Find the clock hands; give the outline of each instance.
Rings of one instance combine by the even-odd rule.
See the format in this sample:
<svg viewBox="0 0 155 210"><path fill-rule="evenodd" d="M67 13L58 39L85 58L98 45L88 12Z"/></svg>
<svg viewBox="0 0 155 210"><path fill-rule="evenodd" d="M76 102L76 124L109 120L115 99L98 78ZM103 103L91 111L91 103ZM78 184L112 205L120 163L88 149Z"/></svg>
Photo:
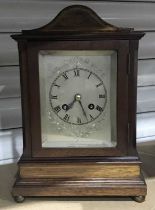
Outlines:
<svg viewBox="0 0 155 210"><path fill-rule="evenodd" d="M82 109L83 114L86 118L88 120L87 116L81 101L81 95L80 94L76 94L74 97L74 100L69 104L68 105L67 109L66 107L66 112L73 107L74 103L78 101Z"/></svg>
<svg viewBox="0 0 155 210"><path fill-rule="evenodd" d="M76 101L75 97L74 100L69 104L68 105L66 109L66 112L73 107L73 106Z"/></svg>
<svg viewBox="0 0 155 210"><path fill-rule="evenodd" d="M66 108L66 112L67 111L72 108L75 102L81 100L81 95L80 94L76 94L74 97L74 99L69 105L68 103L68 107Z"/></svg>
<svg viewBox="0 0 155 210"><path fill-rule="evenodd" d="M86 118L88 122L88 119L85 111L82 104L81 100L78 101L82 109L83 114Z"/></svg>

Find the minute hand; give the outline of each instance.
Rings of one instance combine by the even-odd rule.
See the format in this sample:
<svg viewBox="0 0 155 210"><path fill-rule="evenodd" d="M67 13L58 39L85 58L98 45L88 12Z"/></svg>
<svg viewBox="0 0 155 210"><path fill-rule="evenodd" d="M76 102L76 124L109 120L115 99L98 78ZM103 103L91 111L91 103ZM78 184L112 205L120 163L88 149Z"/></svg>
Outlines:
<svg viewBox="0 0 155 210"><path fill-rule="evenodd" d="M87 120L88 120L87 117L86 113L81 102L82 101L78 101L82 109L82 111Z"/></svg>

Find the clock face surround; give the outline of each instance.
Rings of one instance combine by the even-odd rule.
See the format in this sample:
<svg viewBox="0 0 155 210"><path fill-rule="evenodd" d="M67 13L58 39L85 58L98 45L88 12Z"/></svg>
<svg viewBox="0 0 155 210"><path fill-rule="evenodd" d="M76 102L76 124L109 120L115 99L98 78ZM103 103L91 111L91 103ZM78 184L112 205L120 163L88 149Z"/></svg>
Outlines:
<svg viewBox="0 0 155 210"><path fill-rule="evenodd" d="M41 127L42 131L41 135L42 141L42 147L49 148L84 148L115 147L117 143L116 138L116 96L117 86L116 82L117 74L117 51L103 50L100 51L94 50L87 51L83 50L41 50L39 53L39 71L40 93L41 117Z"/></svg>
<svg viewBox="0 0 155 210"><path fill-rule="evenodd" d="M49 95L49 99L51 107L54 113L62 120L67 123L77 125L81 125L90 123L95 120L104 112L107 100L107 92L104 84L101 78L96 74L94 72L87 69L76 66L75 68L67 70L63 72L54 79L50 88Z"/></svg>

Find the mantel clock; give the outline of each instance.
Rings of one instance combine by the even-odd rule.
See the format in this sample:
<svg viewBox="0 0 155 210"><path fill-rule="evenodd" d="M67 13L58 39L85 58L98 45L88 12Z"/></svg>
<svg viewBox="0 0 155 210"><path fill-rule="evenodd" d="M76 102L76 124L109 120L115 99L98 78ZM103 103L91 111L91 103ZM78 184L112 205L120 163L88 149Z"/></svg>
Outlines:
<svg viewBox="0 0 155 210"><path fill-rule="evenodd" d="M33 196L131 196L137 201L142 202L146 194L146 185L141 173L141 164L136 149L136 101L137 67L138 41L145 33L135 31L129 28L121 28L111 25L100 18L96 13L86 6L74 5L64 9L48 24L40 28L32 30L25 30L20 34L12 35L13 39L17 40L19 52L21 83L24 145L23 154L18 164L18 174L17 179L13 188L13 196L17 202L23 201L24 197Z"/></svg>

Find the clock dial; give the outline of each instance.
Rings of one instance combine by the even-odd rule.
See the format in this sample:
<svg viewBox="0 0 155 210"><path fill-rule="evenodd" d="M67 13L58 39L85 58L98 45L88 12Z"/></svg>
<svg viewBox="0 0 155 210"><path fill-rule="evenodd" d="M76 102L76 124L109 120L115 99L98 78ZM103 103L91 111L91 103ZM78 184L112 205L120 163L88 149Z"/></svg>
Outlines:
<svg viewBox="0 0 155 210"><path fill-rule="evenodd" d="M117 51L99 50L70 50L41 50L39 53L39 71L40 93L41 120L42 138L42 147L49 148L87 148L112 147L116 146L116 136L117 132L116 125L116 114L117 68Z"/></svg>
<svg viewBox="0 0 155 210"><path fill-rule="evenodd" d="M49 99L51 108L56 115L62 120L67 123L77 125L81 125L90 123L95 120L104 112L106 104L107 98L107 92L104 84L101 78L94 72L87 69L77 67L72 69L64 71L55 78L50 87L49 95Z"/></svg>

